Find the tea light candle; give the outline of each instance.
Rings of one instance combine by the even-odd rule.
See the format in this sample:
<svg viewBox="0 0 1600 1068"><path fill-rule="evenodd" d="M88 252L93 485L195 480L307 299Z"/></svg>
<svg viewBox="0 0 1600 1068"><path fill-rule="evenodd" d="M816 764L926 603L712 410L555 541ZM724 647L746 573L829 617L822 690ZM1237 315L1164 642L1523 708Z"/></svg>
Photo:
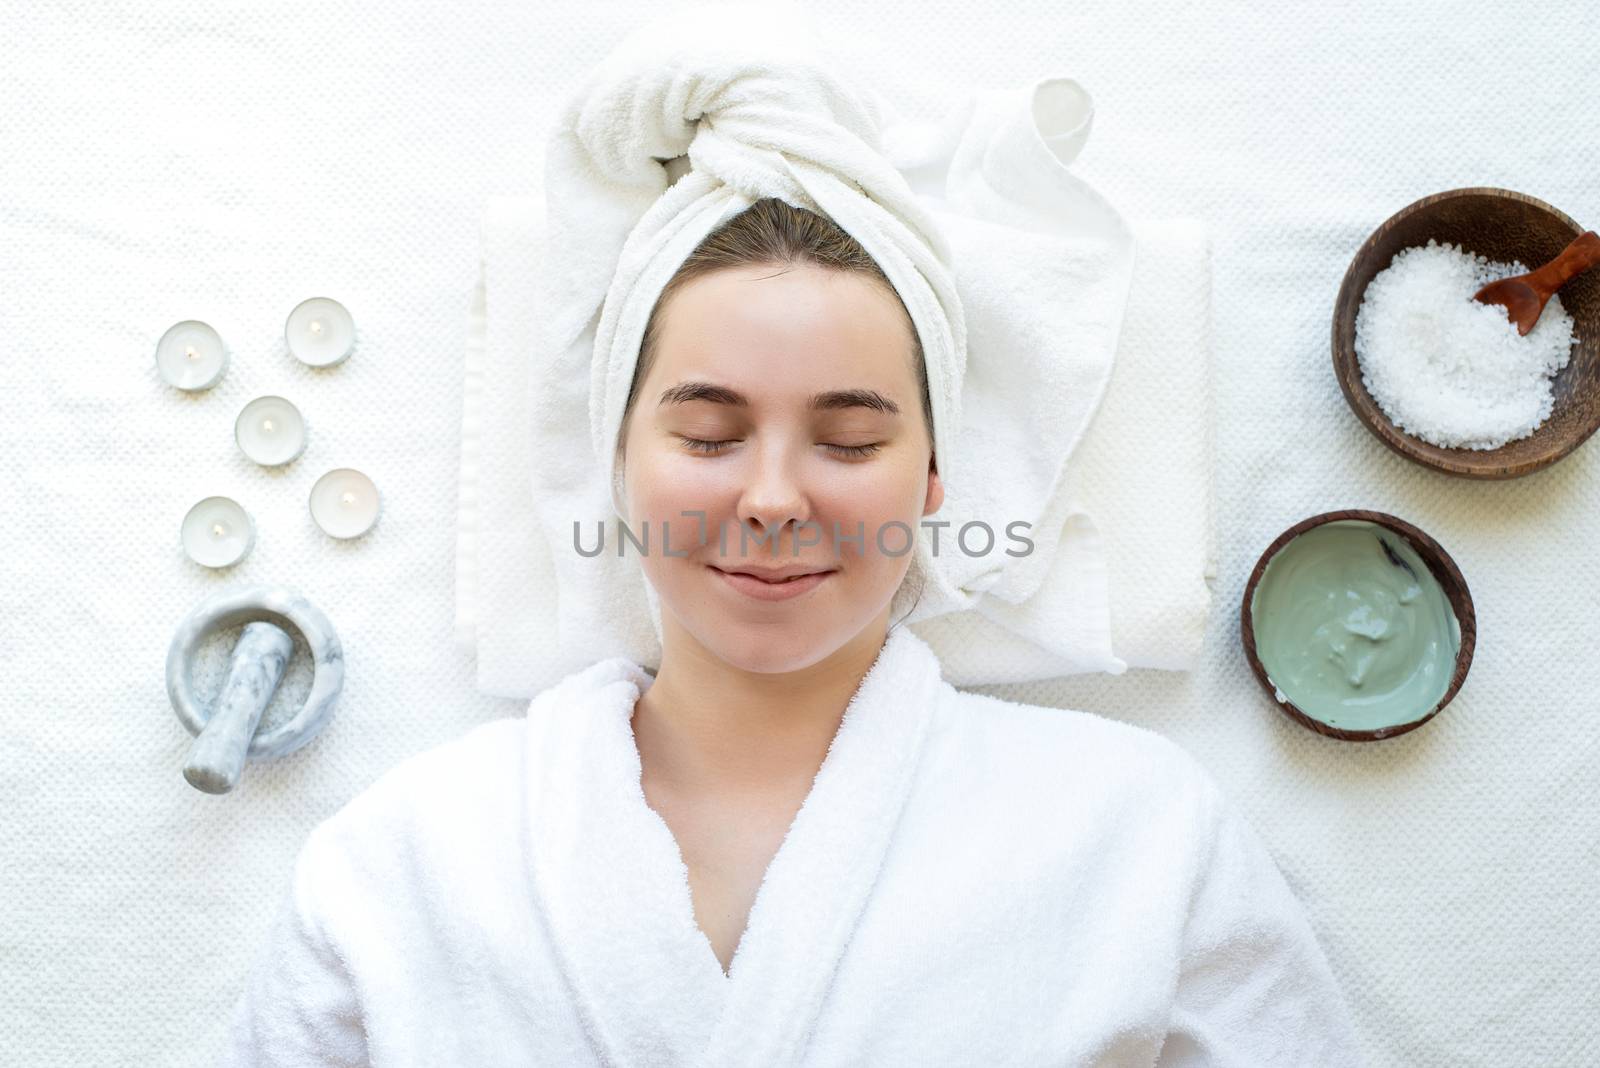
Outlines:
<svg viewBox="0 0 1600 1068"><path fill-rule="evenodd" d="M159 373L168 384L185 391L200 391L212 387L223 375L228 363L228 352L218 332L206 323L187 319L169 327L158 341L155 358Z"/></svg>
<svg viewBox="0 0 1600 1068"><path fill-rule="evenodd" d="M376 521L380 508L379 494L371 479L360 471L347 468L330 470L316 481L310 493L309 504L313 519L330 536L345 539L357 537L367 532Z"/></svg>
<svg viewBox="0 0 1600 1068"><path fill-rule="evenodd" d="M292 310L285 324L285 339L290 352L303 363L315 367L331 367L344 361L350 354L355 342L355 330L353 320L347 309L337 301L322 296L304 300Z"/></svg>
<svg viewBox="0 0 1600 1068"><path fill-rule="evenodd" d="M202 499L192 507L184 518L181 529L181 540L186 553L192 560L207 567L222 568L235 564L249 552L254 543L255 531L252 517L235 501L222 495Z"/></svg>
<svg viewBox="0 0 1600 1068"><path fill-rule="evenodd" d="M296 407L284 397L270 395L254 398L240 412L235 423L235 438L240 449L253 461L264 466L278 466L292 461L303 452L306 442L306 431L304 419Z"/></svg>

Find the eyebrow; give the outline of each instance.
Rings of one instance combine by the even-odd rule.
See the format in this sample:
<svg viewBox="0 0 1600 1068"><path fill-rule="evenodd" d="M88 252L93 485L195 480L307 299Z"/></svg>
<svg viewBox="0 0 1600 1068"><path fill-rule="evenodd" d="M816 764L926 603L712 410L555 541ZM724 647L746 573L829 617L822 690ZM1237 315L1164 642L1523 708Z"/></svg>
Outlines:
<svg viewBox="0 0 1600 1068"><path fill-rule="evenodd" d="M893 400L874 390L857 388L819 392L809 397L808 406L811 410L822 411L839 410L859 407L899 416L902 410ZM703 401L737 407L749 407L749 399L734 389L703 382L689 381L676 384L662 392L657 406Z"/></svg>

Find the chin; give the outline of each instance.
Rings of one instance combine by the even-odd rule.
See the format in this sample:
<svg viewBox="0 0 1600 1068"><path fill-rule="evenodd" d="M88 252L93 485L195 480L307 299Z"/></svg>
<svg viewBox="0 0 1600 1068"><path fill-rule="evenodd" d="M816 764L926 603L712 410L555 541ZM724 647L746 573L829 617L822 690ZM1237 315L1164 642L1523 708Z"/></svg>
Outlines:
<svg viewBox="0 0 1600 1068"><path fill-rule="evenodd" d="M737 628L726 617L710 623L707 631L699 636L702 645L729 665L750 673L775 674L803 670L826 658L849 640L849 635L835 635L817 626L817 621L798 618L791 624Z"/></svg>

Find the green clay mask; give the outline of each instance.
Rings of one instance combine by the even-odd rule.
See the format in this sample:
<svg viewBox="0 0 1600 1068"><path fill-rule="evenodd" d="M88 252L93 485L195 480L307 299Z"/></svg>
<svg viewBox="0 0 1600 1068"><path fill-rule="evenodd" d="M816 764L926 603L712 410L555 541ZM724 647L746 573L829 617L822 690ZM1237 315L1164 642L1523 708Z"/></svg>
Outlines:
<svg viewBox="0 0 1600 1068"><path fill-rule="evenodd" d="M1445 592L1405 536L1365 520L1334 520L1309 529L1289 541L1268 561L1253 593L1250 607L1257 654L1279 695L1313 718L1344 730L1374 730L1415 721L1434 707L1447 691L1460 645L1460 626Z"/></svg>

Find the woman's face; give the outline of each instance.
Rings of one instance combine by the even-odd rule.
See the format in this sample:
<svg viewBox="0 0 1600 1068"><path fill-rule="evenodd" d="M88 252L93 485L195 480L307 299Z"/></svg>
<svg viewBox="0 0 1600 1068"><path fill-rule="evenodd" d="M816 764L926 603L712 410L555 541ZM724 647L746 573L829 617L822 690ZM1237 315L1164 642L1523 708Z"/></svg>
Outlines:
<svg viewBox="0 0 1600 1068"><path fill-rule="evenodd" d="M909 566L919 520L942 506L943 489L931 466L931 447L912 355L913 335L898 300L881 283L861 274L803 265L732 268L699 277L677 290L661 311L655 356L622 431L627 521L637 539L651 538L640 562L660 601L668 645L682 632L721 659L747 671L782 672L810 667L874 625L886 628L890 602ZM757 569L824 572L789 589L732 573ZM888 412L872 405L874 396L887 401Z"/></svg>

